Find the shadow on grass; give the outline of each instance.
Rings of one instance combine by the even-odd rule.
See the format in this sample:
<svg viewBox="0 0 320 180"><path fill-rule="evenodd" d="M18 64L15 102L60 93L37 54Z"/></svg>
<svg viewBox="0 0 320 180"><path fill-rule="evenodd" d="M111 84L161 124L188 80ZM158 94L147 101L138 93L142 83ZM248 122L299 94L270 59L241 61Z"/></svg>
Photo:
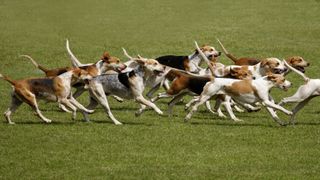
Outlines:
<svg viewBox="0 0 320 180"><path fill-rule="evenodd" d="M270 124L253 124L241 122L237 123L238 122L220 122L214 121L212 122L190 122L190 124L195 125L206 125L221 126L225 126L234 127L238 126L243 127L265 127L272 128L287 127L285 126L281 126L277 124L272 125Z"/></svg>

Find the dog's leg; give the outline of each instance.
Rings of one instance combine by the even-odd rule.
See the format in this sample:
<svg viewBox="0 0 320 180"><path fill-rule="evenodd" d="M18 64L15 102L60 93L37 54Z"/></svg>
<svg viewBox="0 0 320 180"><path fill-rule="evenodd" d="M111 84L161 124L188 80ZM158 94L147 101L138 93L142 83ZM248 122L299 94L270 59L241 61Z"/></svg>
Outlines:
<svg viewBox="0 0 320 180"><path fill-rule="evenodd" d="M292 112L284 108L283 107L273 103L271 101L267 100L263 101L263 103L267 106L281 111L288 115L292 115Z"/></svg>
<svg viewBox="0 0 320 180"><path fill-rule="evenodd" d="M83 91L84 92L87 90L83 87L85 86L79 86L81 87L77 87L75 93L73 95L74 98L76 98L80 96L82 93L83 95Z"/></svg>
<svg viewBox="0 0 320 180"><path fill-rule="evenodd" d="M16 110L23 102L20 100L14 95L12 95L11 104L10 106L4 114L5 117L9 124L15 124L15 123L11 121L11 114L15 112Z"/></svg>
<svg viewBox="0 0 320 180"><path fill-rule="evenodd" d="M112 97L119 102L123 102L124 100L121 98L115 95L111 95L111 97Z"/></svg>
<svg viewBox="0 0 320 180"><path fill-rule="evenodd" d="M180 101L187 93L188 95L188 92L181 92L177 95L169 102L168 107L168 111L169 117L171 117L173 113L172 113L174 105Z"/></svg>
<svg viewBox="0 0 320 180"><path fill-rule="evenodd" d="M22 99L33 108L33 109L36 113L37 116L41 119L47 123L51 123L52 121L49 119L43 116L40 110L39 110L35 95L30 92L27 90L21 90L19 94Z"/></svg>
<svg viewBox="0 0 320 180"><path fill-rule="evenodd" d="M189 109L200 97L201 96L195 96L195 98L194 96L192 100L191 100L186 104L184 110L185 108L185 111Z"/></svg>
<svg viewBox="0 0 320 180"><path fill-rule="evenodd" d="M195 111L197 111L198 107L199 106L201 105L211 98L211 96L207 95L201 95L200 97L192 107L191 109L185 118L185 122L186 122L191 119L192 116Z"/></svg>
<svg viewBox="0 0 320 180"><path fill-rule="evenodd" d="M303 85L299 87L295 94L290 97L283 98L283 99L277 104L282 105L286 103L290 103L301 102L310 97L316 91L316 87L311 86L307 85Z"/></svg>
<svg viewBox="0 0 320 180"><path fill-rule="evenodd" d="M231 98L230 96L226 96L225 99L222 104L224 105L231 119L235 121L242 121L242 120L237 118L233 112L231 105Z"/></svg>
<svg viewBox="0 0 320 180"><path fill-rule="evenodd" d="M290 119L290 123L294 125L295 123L295 117L298 111L302 109L313 97L317 97L316 96L312 96L308 98L301 102L296 105L292 111L293 113Z"/></svg>
<svg viewBox="0 0 320 180"><path fill-rule="evenodd" d="M139 96L135 97L135 100L138 102L150 107L155 110L158 114L162 115L163 113L155 104L145 99L142 95L137 95Z"/></svg>
<svg viewBox="0 0 320 180"><path fill-rule="evenodd" d="M221 110L221 105L224 100L220 98L216 98L216 102L214 107L215 111L212 112L217 112L218 116L221 118L226 118L226 115L223 114Z"/></svg>
<svg viewBox="0 0 320 180"><path fill-rule="evenodd" d="M103 106L111 120L117 125L121 125L122 123L117 120L113 115L110 109L107 98L103 89L102 85L98 83L95 83L90 85L90 89L92 94L99 103Z"/></svg>
<svg viewBox="0 0 320 180"><path fill-rule="evenodd" d="M88 106L85 108L92 110L94 110L95 109L97 105L99 105L98 101L94 98L94 96L91 92L92 91L89 91L90 93L90 102ZM84 120L87 122L91 122L90 121L88 114L86 112L82 112L83 116L84 116Z"/></svg>
<svg viewBox="0 0 320 180"><path fill-rule="evenodd" d="M72 110L72 119L75 120L76 118L76 113L77 109L68 99L64 98L60 99L58 99L58 103L62 103L64 105L68 107Z"/></svg>
<svg viewBox="0 0 320 180"><path fill-rule="evenodd" d="M160 99L163 98L168 98L173 96L171 95L170 95L165 92L161 93L160 93L155 97L151 99L151 102L155 102Z"/></svg>
<svg viewBox="0 0 320 180"><path fill-rule="evenodd" d="M147 106L143 104L140 103L140 109L139 110L135 112L135 116L140 116L147 108Z"/></svg>
<svg viewBox="0 0 320 180"><path fill-rule="evenodd" d="M68 110L64 105L59 103L58 106L60 107L58 108L65 112L70 113L72 113L72 111Z"/></svg>
<svg viewBox="0 0 320 180"><path fill-rule="evenodd" d="M166 91L170 89L169 80L165 79L163 85L163 86Z"/></svg>
<svg viewBox="0 0 320 180"><path fill-rule="evenodd" d="M161 83L158 83L158 84L151 88L147 94L145 95L150 99L151 99L153 94L160 88Z"/></svg>
<svg viewBox="0 0 320 180"><path fill-rule="evenodd" d="M77 107L75 108L81 109L79 110L83 111L87 113L91 113L90 114L94 112L94 110L90 110L86 108L75 99L71 96L69 99L70 102L75 106Z"/></svg>

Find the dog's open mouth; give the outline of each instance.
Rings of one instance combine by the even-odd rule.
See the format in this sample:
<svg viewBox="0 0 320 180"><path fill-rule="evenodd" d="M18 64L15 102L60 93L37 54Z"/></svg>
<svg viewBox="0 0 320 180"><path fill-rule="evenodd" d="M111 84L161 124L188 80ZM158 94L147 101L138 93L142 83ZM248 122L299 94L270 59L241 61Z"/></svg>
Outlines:
<svg viewBox="0 0 320 180"><path fill-rule="evenodd" d="M163 75L164 71L156 70L152 71L154 72L154 74L159 76Z"/></svg>
<svg viewBox="0 0 320 180"><path fill-rule="evenodd" d="M298 66L294 67L294 68L303 73L305 73L305 68L301 66Z"/></svg>
<svg viewBox="0 0 320 180"><path fill-rule="evenodd" d="M273 69L273 73L276 74L281 74L285 72L286 72L287 69Z"/></svg>

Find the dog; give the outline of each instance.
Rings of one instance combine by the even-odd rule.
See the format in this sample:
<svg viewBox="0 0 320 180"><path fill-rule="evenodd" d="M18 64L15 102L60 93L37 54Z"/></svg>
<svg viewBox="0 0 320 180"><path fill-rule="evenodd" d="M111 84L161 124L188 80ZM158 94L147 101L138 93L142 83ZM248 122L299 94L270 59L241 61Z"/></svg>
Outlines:
<svg viewBox="0 0 320 180"><path fill-rule="evenodd" d="M76 110L79 109L83 112L89 113L93 113L93 110L89 110L84 107L77 101L72 97L71 90L71 84L79 79L85 80L91 77L87 71L77 68L72 68L66 72L54 77L34 78L30 78L19 80L13 80L10 78L1 74L0 73L0 77L7 81L13 86L13 90L11 98L11 105L4 114L6 119L10 125L15 123L11 119L11 114L15 112L18 107L24 102L31 106L35 112L38 117L47 123L51 123L51 120L45 117L41 112L38 107L37 100L42 99L49 101L56 101L60 104L62 104L73 110L73 114L72 118L75 119L76 115Z"/></svg>
<svg viewBox="0 0 320 180"><path fill-rule="evenodd" d="M126 65L121 62L119 58L112 56L107 52L104 52L102 58L101 56L100 60L95 63L89 64L81 64L77 58L75 56L70 49L69 45L69 41L67 39L66 44L66 46L68 53L70 56L73 67L77 67L85 70L92 76L97 76L103 73L109 72L111 71L120 72L126 68ZM20 55L23 57L27 58L31 61L34 66L43 71L46 75L46 77L54 77L66 72L71 69L73 69L71 67L67 67L50 69L46 68L43 66L39 64L31 57L27 55ZM74 99L78 97L85 91L84 87L84 83L80 82L77 83L73 84L73 87L77 89L73 95ZM117 101L121 102L123 101L122 99L115 96L113 96ZM65 111L69 112L62 106L61 108Z"/></svg>
<svg viewBox="0 0 320 180"><path fill-rule="evenodd" d="M162 115L163 113L156 105L143 97L143 92L145 88L145 84L147 79L152 76L157 75L161 75L165 70L165 66L162 65L157 61L153 59L147 59L139 57L134 59L139 65L133 70L129 72L122 73L116 74L108 74L97 76L91 79L88 84L88 88L91 96L90 103L87 107L89 109L94 109L99 103L103 106L111 120L117 125L123 124L113 116L110 110L106 95L110 95L113 94L126 99L133 99L139 103L140 103L141 107L148 106L154 109L158 114ZM83 112L87 121L89 121L87 113Z"/></svg>
<svg viewBox="0 0 320 180"><path fill-rule="evenodd" d="M304 78L305 84L300 86L296 92L293 96L284 98L280 101L279 105L283 105L286 103L299 103L292 109L293 114L291 116L289 123L294 125L295 123L295 117L299 110L301 110L311 99L315 97L320 96L320 79L311 79L309 78L304 74L300 71L293 67L287 63L286 65L293 71L295 72Z"/></svg>
<svg viewBox="0 0 320 180"><path fill-rule="evenodd" d="M183 70L197 74L201 68L198 67L202 64L202 59L199 54L199 50L196 49L191 55L185 56L167 55L156 58L157 61L162 64L170 67L178 69ZM200 49L206 56L208 58L214 61L218 60L217 59L221 54L221 52L217 51L214 47L206 45L205 45L200 48Z"/></svg>
<svg viewBox="0 0 320 180"><path fill-rule="evenodd" d="M235 65L241 65L239 66L248 65L255 65L262 61L261 60L257 58L251 58L245 57L241 58L237 58L226 50L224 46L220 41L218 38L217 40L221 47L225 55L235 63ZM310 63L306 61L300 56L291 56L293 57L288 57L285 61L291 66L300 71L303 73L305 72L305 68L309 66L310 64ZM291 71L285 71L286 74L290 72Z"/></svg>
<svg viewBox="0 0 320 180"><path fill-rule="evenodd" d="M204 103L208 100L213 96L219 94L225 94L229 96L227 97L232 97L235 101L241 105L246 106L246 104L253 104L257 102L262 102L264 106L276 109L281 111L288 115L292 115L292 112L276 104L269 100L269 92L272 87L277 87L281 89L286 90L291 86L291 83L285 79L283 75L275 74L270 73L270 74L264 77L258 79L252 80L248 79L244 80L231 79L227 78L215 78L205 85L198 101L195 102L190 111L185 118L185 122L192 118L193 113L197 110L198 106ZM227 102L226 107L229 114L232 114L231 118L236 121L240 121L240 119L236 118L233 113L230 106L229 101L225 101ZM275 121L281 125L285 125L278 117L271 113L271 115Z"/></svg>

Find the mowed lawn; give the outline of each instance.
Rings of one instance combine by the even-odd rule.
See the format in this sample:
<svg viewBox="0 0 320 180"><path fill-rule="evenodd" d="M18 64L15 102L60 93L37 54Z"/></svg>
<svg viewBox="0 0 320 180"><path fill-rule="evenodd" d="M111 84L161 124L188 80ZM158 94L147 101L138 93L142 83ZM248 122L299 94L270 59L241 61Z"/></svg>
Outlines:
<svg viewBox="0 0 320 180"><path fill-rule="evenodd" d="M92 123L84 123L79 112L76 121L71 120L71 115L60 111L55 103L40 103L40 108L45 116L53 120L53 124L45 124L38 119L27 105L23 105L12 117L16 125L8 125L2 115L0 126L0 179L90 179L94 178L109 179L208 179L225 178L236 179L241 178L258 179L317 179L320 175L320 136L319 99L315 98L297 116L298 125L281 127L275 123L264 109L254 113L236 113L244 122L236 123L228 119L223 119L209 113L202 107L187 124L182 121L185 115L183 104L176 105L173 117L159 116L153 111L148 111L140 117L133 116L139 106L131 100L119 103L110 98L111 111L124 125L114 126L100 107L91 115ZM40 77L44 74L36 69L29 61L19 57L20 54L28 54L45 66L50 68L70 66L70 61L65 49L65 38L69 39L72 50L81 61L87 63L97 61L104 51L125 60L121 47L125 47L131 55L139 54L146 57L156 57L169 54L188 55L195 49L193 41L197 40L201 44L209 44L219 49L216 38L220 39L229 51L240 57L273 57L284 58L294 55L301 55L311 64L306 73L309 77L319 78L320 54L320 0L264 0L260 1L248 0L231 1L203 0L167 0L163 1L131 0L80 0L76 1L68 0L0 0L0 72L16 79L27 77ZM300 77L293 73L286 77L293 82L293 86L287 93L274 88L272 94L278 102L283 97L292 95L303 82ZM10 85L4 81L0 81L0 111L4 113L10 102ZM168 99L159 101L157 105L166 113ZM87 93L78 98L82 104L88 105ZM223 55L220 60L227 65L232 63ZM289 120L287 116L279 112L280 117L285 121ZM290 110L293 105L285 105Z"/></svg>

